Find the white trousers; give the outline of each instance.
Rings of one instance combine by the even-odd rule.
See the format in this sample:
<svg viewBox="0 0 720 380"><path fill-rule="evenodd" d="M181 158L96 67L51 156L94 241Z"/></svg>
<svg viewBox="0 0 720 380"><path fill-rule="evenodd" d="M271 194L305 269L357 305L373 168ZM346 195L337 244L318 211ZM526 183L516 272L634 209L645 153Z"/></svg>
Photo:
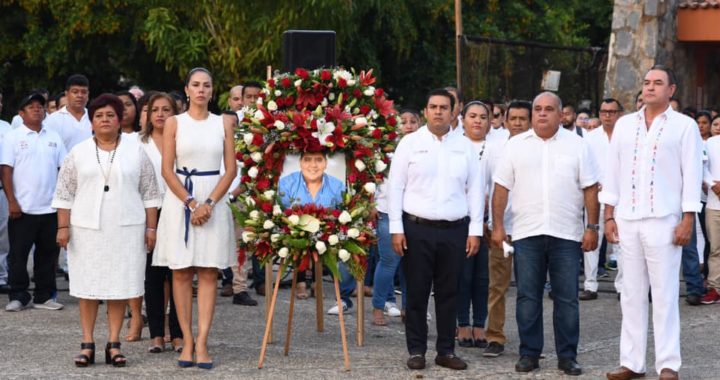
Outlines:
<svg viewBox="0 0 720 380"><path fill-rule="evenodd" d="M648 324L648 287L652 291L653 324L655 351L655 367L658 373L661 369L668 368L678 372L681 365L679 305L679 268L681 263L682 247L672 244L675 228L679 222L679 216L673 215L661 218L650 218L634 221L617 219L620 253L624 274L624 284L621 296L622 322L620 345L620 364L635 372L646 372L646 356Z"/></svg>
<svg viewBox="0 0 720 380"><path fill-rule="evenodd" d="M585 280L584 283L584 290L588 291L597 292L598 288L597 276L599 259L601 245L604 234L604 222L602 221L598 224L600 225L598 246L595 250L584 253L584 261L583 259ZM618 250L616 245L608 242L606 248L606 254L609 259L616 260L618 270L615 281L615 287L617 292L620 293L622 288L622 276L620 260L616 251ZM604 205L601 205L600 211L601 219L604 214Z"/></svg>
<svg viewBox="0 0 720 380"><path fill-rule="evenodd" d="M8 221L9 217L9 208L6 196L4 190L0 190L0 284L7 284L8 278L7 256L9 252Z"/></svg>

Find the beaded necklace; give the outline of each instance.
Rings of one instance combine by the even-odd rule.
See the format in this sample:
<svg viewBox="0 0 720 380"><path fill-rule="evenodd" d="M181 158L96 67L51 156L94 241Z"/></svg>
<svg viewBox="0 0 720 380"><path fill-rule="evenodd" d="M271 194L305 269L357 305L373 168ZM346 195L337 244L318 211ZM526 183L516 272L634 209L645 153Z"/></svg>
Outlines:
<svg viewBox="0 0 720 380"><path fill-rule="evenodd" d="M108 192L110 188L108 184L111 172L112 166L117 148L119 144L120 137L118 136L117 141L116 139L115 145L108 159L108 168L107 173L100 161L98 143L97 138L93 137L95 144L96 155L97 161L99 165L104 178L104 189L103 187L104 192Z"/></svg>

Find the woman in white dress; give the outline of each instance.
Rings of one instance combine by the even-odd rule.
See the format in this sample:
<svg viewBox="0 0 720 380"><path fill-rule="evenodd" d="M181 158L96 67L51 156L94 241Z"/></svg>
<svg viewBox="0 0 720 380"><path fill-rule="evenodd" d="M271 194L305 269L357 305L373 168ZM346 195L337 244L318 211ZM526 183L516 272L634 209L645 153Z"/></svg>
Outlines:
<svg viewBox="0 0 720 380"><path fill-rule="evenodd" d="M166 318L165 310L169 303L169 312L167 319L173 351L182 352L182 332L179 326L172 291L172 271L166 266L152 266L152 252L150 252L145 271L145 299L151 342L148 352L153 353L160 353L164 351ZM145 122L145 128L140 134L141 145L152 162L161 194L164 194L166 186L161 174L162 141L165 122L168 118L177 114L176 102L169 95L163 92L153 92L146 105L148 110ZM166 305L165 283L170 282L170 289ZM162 210L158 210L159 215Z"/></svg>
<svg viewBox="0 0 720 380"><path fill-rule="evenodd" d="M158 244L153 256L153 266L166 266L173 270L173 289L179 324L183 333L184 347L178 361L179 367L189 367L195 364L202 369L211 369L213 364L208 352L207 341L213 317L217 290L217 270L229 267L236 259L236 247L233 222L226 194L237 172L234 148L234 132L232 123L208 111L208 104L212 96L213 87L210 73L205 68L197 68L190 71L186 80L185 91L189 101L188 112L166 119L163 136L162 174L167 186L162 206L163 211L158 228ZM198 318L197 337L193 336L191 324L192 310L192 279L196 273L198 278ZM224 174L220 174L221 165L226 169Z"/></svg>
<svg viewBox="0 0 720 380"><path fill-rule="evenodd" d="M67 156L61 168L52 207L58 210L58 224L57 241L60 246L67 249L70 281L70 295L79 298L80 319L83 335L81 354L75 357L75 365L82 367L93 364L95 355L94 332L99 300L107 300L107 309L109 336L105 351L106 363L121 367L127 363L120 351L119 336L128 299L144 295L144 270L148 248L152 249L156 241L157 207L161 204L155 176L151 162L135 139L123 138L120 133L123 105L117 96L103 93L91 103L88 110L94 136L76 145Z"/></svg>

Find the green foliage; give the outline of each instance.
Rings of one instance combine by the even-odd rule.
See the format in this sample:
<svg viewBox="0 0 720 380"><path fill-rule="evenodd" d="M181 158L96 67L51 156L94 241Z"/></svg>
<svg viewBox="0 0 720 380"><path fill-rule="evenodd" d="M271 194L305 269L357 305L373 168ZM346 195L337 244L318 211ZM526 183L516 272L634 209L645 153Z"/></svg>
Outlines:
<svg viewBox="0 0 720 380"><path fill-rule="evenodd" d="M237 1L215 0L182 1L168 0L0 0L0 11L3 15L0 31L0 87L5 89L6 99L38 86L47 87L53 92L61 90L66 77L73 72L84 72L91 80L91 93L96 94L131 84L156 89L179 89L186 70L199 64L212 70L218 93L239 82L250 79L265 79L265 66L280 68L282 32L289 29L323 29L337 31L338 63L347 67L374 68L380 82L400 104L421 106L427 89L455 83L454 0L309 0ZM498 38L528 40L580 46L607 44L613 1L553 0L463 0L464 33Z"/></svg>

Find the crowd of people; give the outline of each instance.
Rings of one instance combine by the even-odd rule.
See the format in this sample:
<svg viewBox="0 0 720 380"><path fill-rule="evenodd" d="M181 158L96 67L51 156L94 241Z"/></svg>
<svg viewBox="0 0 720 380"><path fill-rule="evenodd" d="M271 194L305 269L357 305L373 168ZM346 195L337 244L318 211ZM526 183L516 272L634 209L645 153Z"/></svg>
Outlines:
<svg viewBox="0 0 720 380"><path fill-rule="evenodd" d="M370 251L365 287L373 302L372 324L383 327L399 316L405 325L409 369L420 370L426 366L430 296L434 298L437 335L435 364L452 369L467 369L467 363L455 354L455 345L480 348L482 357L497 357L505 352L506 296L513 276L517 285L516 316L520 343L516 372L537 370L543 347L543 300L546 289L553 301L553 322L559 369L569 376L583 373L577 358L580 323L579 302L598 299L598 279L616 270L614 286L622 311L620 366L606 374L612 380L644 377L649 308L652 304L655 341L655 367L663 380L677 378L680 365L679 264L683 269L688 305L720 303L720 116L716 110L681 109L674 72L658 65L646 72L632 112L614 98L602 99L595 118L591 111L566 104L553 92L542 92L533 99L504 102L465 99L453 86L429 92L423 110L400 109L400 141L392 157L389 178L375 193L378 244ZM82 343L74 364L81 368L95 363L95 325L100 302L107 305L108 333L105 355L107 365L126 366L119 338L127 308L131 311L126 342L141 340L144 323L143 302L150 334L149 353L161 353L169 342L181 367L213 368L208 346L220 274L221 296L233 297L233 305L257 306L249 291L265 296L264 271L254 257L236 257L236 239L243 226L235 226L229 206L242 193L234 150L234 129L263 91L262 83L249 82L230 88L227 111L217 116L208 109L214 93L211 72L198 67L188 72L183 94L135 89L90 98L88 78L78 74L69 77L63 92L51 98L45 89L34 90L22 99L12 123L0 122L0 291L10 294L6 310L16 312L29 308L58 310L56 272L67 271L71 296L78 298ZM329 162L325 152L302 152L299 171L280 180L282 207L310 203L330 208L341 202L345 184L324 172ZM342 312L350 311L357 284L340 262ZM300 273L296 297L307 300L312 273ZM34 292L32 296L27 267L32 252ZM193 297L197 298L197 328L192 327ZM327 313L340 314L335 305ZM395 291L402 294L399 307Z"/></svg>

